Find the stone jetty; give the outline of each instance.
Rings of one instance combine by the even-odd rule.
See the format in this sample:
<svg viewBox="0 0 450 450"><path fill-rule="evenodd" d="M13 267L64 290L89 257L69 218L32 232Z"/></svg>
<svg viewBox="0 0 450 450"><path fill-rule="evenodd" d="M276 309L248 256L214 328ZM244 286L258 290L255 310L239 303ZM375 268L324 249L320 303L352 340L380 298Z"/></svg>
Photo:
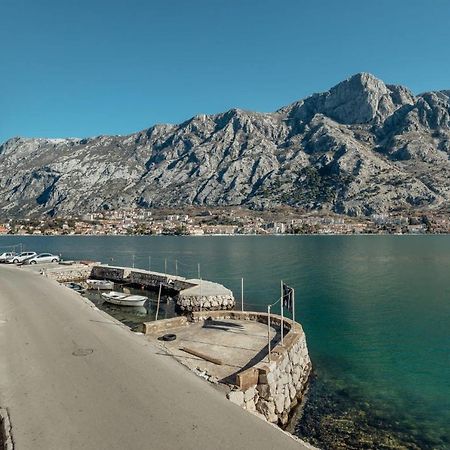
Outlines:
<svg viewBox="0 0 450 450"><path fill-rule="evenodd" d="M232 291L218 283L201 279L189 279L179 276L134 268L115 266L86 261L84 262L70 262L63 264L50 264L35 266L25 266L27 270L39 271L43 275L62 283L67 282L80 282L89 278L110 280L119 283L134 285L158 291L160 284L164 292L173 295L178 309L183 312L226 310L232 310L236 304Z"/></svg>
<svg viewBox="0 0 450 450"><path fill-rule="evenodd" d="M99 279L104 279L122 283L127 283L153 289L158 289L160 285L166 291L174 293L177 307L183 312L202 311L227 310L232 309L235 305L235 300L232 291L217 283L205 280L195 279L188 279L178 276L156 272L138 269L105 265L94 265L89 276Z"/></svg>

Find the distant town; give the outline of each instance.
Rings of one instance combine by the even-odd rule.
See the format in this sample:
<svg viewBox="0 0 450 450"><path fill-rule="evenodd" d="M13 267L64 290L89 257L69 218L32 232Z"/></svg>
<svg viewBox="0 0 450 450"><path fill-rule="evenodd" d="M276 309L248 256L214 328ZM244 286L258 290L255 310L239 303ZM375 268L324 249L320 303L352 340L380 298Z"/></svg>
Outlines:
<svg viewBox="0 0 450 450"><path fill-rule="evenodd" d="M189 208L181 211L160 209L146 210L137 209L101 212L56 218L8 219L0 220L0 234L19 235L191 235L195 236L210 235L248 235L295 234L441 234L450 232L449 211L444 211L379 214L366 217L352 217L327 213L309 213L291 208L276 208L272 210L258 211L235 207L209 209L203 208Z"/></svg>

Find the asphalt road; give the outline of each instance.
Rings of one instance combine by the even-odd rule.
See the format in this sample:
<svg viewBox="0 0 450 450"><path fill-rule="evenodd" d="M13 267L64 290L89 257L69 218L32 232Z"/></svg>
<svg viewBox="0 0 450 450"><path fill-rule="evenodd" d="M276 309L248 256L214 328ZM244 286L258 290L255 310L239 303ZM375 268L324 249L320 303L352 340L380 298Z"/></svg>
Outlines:
<svg viewBox="0 0 450 450"><path fill-rule="evenodd" d="M142 336L136 335L104 313L96 309L82 297L57 283L25 270L2 265L0 269L0 406L9 408L16 450L113 449L233 449L303 449L303 445L225 399L224 395L164 354Z"/></svg>

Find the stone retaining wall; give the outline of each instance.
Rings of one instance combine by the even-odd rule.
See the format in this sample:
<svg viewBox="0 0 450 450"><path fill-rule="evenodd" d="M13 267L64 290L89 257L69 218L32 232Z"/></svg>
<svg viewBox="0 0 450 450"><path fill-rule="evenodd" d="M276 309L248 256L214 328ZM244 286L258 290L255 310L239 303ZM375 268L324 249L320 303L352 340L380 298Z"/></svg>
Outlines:
<svg viewBox="0 0 450 450"><path fill-rule="evenodd" d="M97 279L103 279L113 281L120 282L124 281L127 276L129 275L123 267L115 267L107 266L97 265L92 268L91 274L90 272L90 277Z"/></svg>
<svg viewBox="0 0 450 450"><path fill-rule="evenodd" d="M285 318L283 322L285 331L284 346L279 342L272 350L270 356L270 362L261 362L237 375L235 388L227 395L230 400L247 410L263 416L267 421L281 425L287 424L290 412L295 408L303 396L311 369L311 363L308 352L305 334L300 324ZM269 316L265 313L232 311L202 312L192 313L192 321L203 321L210 317L215 319L255 320L267 324ZM281 327L281 317L277 315L271 315L271 326Z"/></svg>
<svg viewBox="0 0 450 450"><path fill-rule="evenodd" d="M54 268L42 269L42 274L47 277L55 280L62 283L67 282L74 282L86 280L90 276L93 265L79 264L73 264L75 265L66 266L60 265Z"/></svg>
<svg viewBox="0 0 450 450"><path fill-rule="evenodd" d="M132 270L130 275L128 278L131 283L139 284L155 288L158 288L161 283L165 288L176 290L179 291L195 286L195 283L190 283L181 277L140 270Z"/></svg>
<svg viewBox="0 0 450 450"><path fill-rule="evenodd" d="M177 295L176 301L181 310L189 312L197 312L203 310L209 311L222 310L227 310L232 309L235 305L235 301L233 295L192 295L181 292Z"/></svg>
<svg viewBox="0 0 450 450"><path fill-rule="evenodd" d="M144 334L163 334L168 331L185 326L188 326L188 318L185 316L181 316L173 318L155 321L151 322L147 322L143 323L143 330Z"/></svg>

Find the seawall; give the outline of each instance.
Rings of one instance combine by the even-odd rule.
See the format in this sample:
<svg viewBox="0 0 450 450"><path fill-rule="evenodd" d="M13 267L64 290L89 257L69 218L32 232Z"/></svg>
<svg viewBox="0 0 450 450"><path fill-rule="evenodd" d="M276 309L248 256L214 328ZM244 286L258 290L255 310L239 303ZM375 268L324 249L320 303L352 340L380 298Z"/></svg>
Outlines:
<svg viewBox="0 0 450 450"><path fill-rule="evenodd" d="M237 375L235 388L227 395L230 400L247 410L261 414L267 421L281 425L287 424L291 412L301 400L306 387L311 370L311 363L307 347L305 334L300 324L284 317L284 335L283 346L280 341L270 352L270 362L260 362ZM200 312L192 314L193 321L207 320L206 318L223 319L253 320L267 324L268 318L268 313L231 311L227 312L218 311L210 313ZM281 328L281 316L271 314L271 326Z"/></svg>
<svg viewBox="0 0 450 450"><path fill-rule="evenodd" d="M86 280L90 276L95 263L76 263L68 265L59 265L48 267L40 268L40 272L47 277L55 280L62 283L67 282L76 282ZM34 267L28 266L28 268L36 268Z"/></svg>

